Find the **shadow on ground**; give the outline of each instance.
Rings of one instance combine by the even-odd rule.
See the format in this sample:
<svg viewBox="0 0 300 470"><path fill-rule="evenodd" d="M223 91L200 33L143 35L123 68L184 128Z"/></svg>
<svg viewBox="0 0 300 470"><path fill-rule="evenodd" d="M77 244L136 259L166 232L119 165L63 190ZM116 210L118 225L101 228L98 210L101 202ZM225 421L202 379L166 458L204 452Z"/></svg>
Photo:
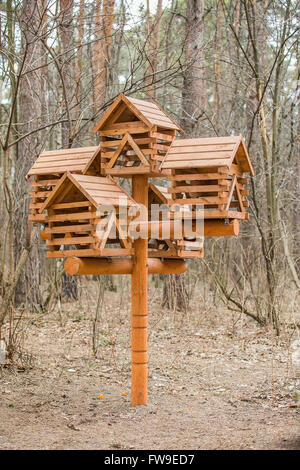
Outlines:
<svg viewBox="0 0 300 470"><path fill-rule="evenodd" d="M279 445L276 445L276 448L288 450L300 450L300 437L299 437L295 439L285 439L282 441L277 444Z"/></svg>

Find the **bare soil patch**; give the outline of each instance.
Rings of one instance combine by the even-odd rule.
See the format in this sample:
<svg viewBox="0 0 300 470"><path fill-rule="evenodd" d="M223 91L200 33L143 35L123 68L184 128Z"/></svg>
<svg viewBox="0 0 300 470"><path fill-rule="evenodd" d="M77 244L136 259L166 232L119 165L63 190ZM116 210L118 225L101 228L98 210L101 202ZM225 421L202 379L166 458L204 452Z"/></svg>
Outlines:
<svg viewBox="0 0 300 470"><path fill-rule="evenodd" d="M134 408L130 407L130 311L129 284L125 280L118 292L106 292L100 320L97 357L92 354L92 320L97 299L97 282L82 282L81 301L63 303L60 309L46 315L27 314L24 320L24 352L33 356L33 365L24 369L2 369L0 377L0 449L300 449L300 433L299 382L292 367L289 346L291 338L296 339L295 332L286 330L279 339L271 332L219 305L214 305L212 299L195 299L185 315L163 312L151 286L149 313L149 406Z"/></svg>

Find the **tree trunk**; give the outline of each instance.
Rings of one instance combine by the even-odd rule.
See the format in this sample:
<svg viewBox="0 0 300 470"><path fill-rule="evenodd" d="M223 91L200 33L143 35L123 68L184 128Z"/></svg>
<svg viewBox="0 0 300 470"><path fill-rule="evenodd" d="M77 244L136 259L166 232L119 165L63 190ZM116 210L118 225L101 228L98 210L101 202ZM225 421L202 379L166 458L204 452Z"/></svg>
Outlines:
<svg viewBox="0 0 300 470"><path fill-rule="evenodd" d="M72 147L72 123L71 119L73 114L72 110L72 106L74 103L74 66L71 60L72 56L72 51L74 36L73 14L74 0L60 0L60 22L58 26L58 30L61 52L62 52L61 61L62 94L62 107L66 118L67 116L67 122L63 122L61 126L62 138L62 148L68 148Z"/></svg>
<svg viewBox="0 0 300 470"><path fill-rule="evenodd" d="M41 62L42 48L39 41L40 27L39 2L32 2L28 0L24 0L21 15L22 39L23 47L27 47L27 53L23 73L29 72L21 78L19 94L19 115L23 118L17 129L20 136L37 128L40 124L42 88L41 69L28 72L31 69L38 67ZM14 188L16 209L14 217L14 255L16 264L28 242L32 228L28 222L29 204L29 195L28 186L25 181L25 176L39 154L41 150L39 133L34 133L19 142ZM27 297L31 307L39 309L41 304L39 244L37 239L29 255L27 262L16 287L15 298L16 304L22 304Z"/></svg>
<svg viewBox="0 0 300 470"><path fill-rule="evenodd" d="M101 8L101 0L97 0L96 13L95 36L100 39L94 43L93 48L94 76L94 99L96 108L101 108L107 100L108 94L109 70L110 56L110 52L112 37L114 14L115 0L102 0L102 11Z"/></svg>
<svg viewBox="0 0 300 470"><path fill-rule="evenodd" d="M155 82L155 78L158 70L158 56L160 41L161 20L162 14L162 0L157 0L157 6L155 18L153 25L151 18L149 0L147 0L146 19L146 34L147 56L146 79L146 91L147 95L150 100L155 100L156 96Z"/></svg>
<svg viewBox="0 0 300 470"><path fill-rule="evenodd" d="M60 23L58 28L62 54L61 67L61 71L63 94L62 105L68 118L67 122L62 123L61 129L62 135L61 139L63 148L71 148L73 143L72 130L72 123L71 119L74 114L72 110L72 104L74 104L74 93L73 89L74 83L74 65L71 61L72 51L74 36L73 13L74 4L73 0L60 0ZM64 273L61 280L62 284L62 296L71 299L78 299L78 279L74 276L69 276ZM70 246L64 246L64 250L68 250Z"/></svg>
<svg viewBox="0 0 300 470"><path fill-rule="evenodd" d="M278 173L278 144L279 120L278 116L280 80L284 55L284 46L288 31L288 22L290 7L290 1L287 2L284 21L279 42L279 50L274 75L274 90L272 94L272 117L271 121L272 131L268 129L268 109L263 96L263 92L265 79L266 57L268 47L265 28L268 2L264 1L260 4L253 3L249 5L244 1L244 6L249 36L252 48L257 98L260 136L262 149L266 197L266 209L265 224L261 220L257 222L261 235L262 251L265 259L267 283L269 296L268 311L269 320L278 333L280 325L276 303L276 293L278 285L277 265L278 259L278 242L280 238L279 221L278 189L277 185Z"/></svg>
<svg viewBox="0 0 300 470"><path fill-rule="evenodd" d="M300 206L299 202L300 188L300 76L298 79L298 114L297 131L296 154L296 175L297 179L296 186L296 217L295 242L296 262L296 266L298 277L300 277Z"/></svg>
<svg viewBox="0 0 300 470"><path fill-rule="evenodd" d="M186 44L185 48L186 62L186 68L184 74L184 79L182 97L182 118L181 123L185 133L185 137L195 137L200 135L200 119L205 110L206 103L205 66L205 59L203 49L204 23L203 19L204 5L204 0L188 0L187 4L186 19Z"/></svg>
<svg viewBox="0 0 300 470"><path fill-rule="evenodd" d="M185 279L185 275L175 274L170 275L164 275L163 296L162 307L167 308L174 311L178 310L183 312L187 310L188 304L188 298Z"/></svg>
<svg viewBox="0 0 300 470"><path fill-rule="evenodd" d="M298 277L300 277L300 206L299 202L300 188L300 40L298 43L298 62L297 67L298 69L297 84L295 92L296 92L296 102L295 104L297 116L297 121L296 130L297 134L296 139L295 160L296 172L296 185L294 217L294 251L295 265ZM300 20L300 4L297 10L297 15L298 23Z"/></svg>
<svg viewBox="0 0 300 470"><path fill-rule="evenodd" d="M186 18L187 16L186 46L185 50L186 58L186 69L184 75L184 79L182 97L182 107L183 111L181 124L185 133L185 138L199 137L200 133L200 123L199 118L204 110L206 103L206 95L204 75L203 32L204 33L203 15L204 7L204 0L188 0ZM163 306L170 308L175 308L181 311L185 311L188 305L188 300L185 274L180 275L175 275L165 276L163 295Z"/></svg>
<svg viewBox="0 0 300 470"><path fill-rule="evenodd" d="M214 121L216 130L218 133L220 126L219 118L220 116L220 92L219 87L221 83L220 53L221 45L221 29L222 7L222 1L218 0L217 5L217 22L216 26L215 49L215 79L213 101Z"/></svg>
<svg viewBox="0 0 300 470"><path fill-rule="evenodd" d="M84 34L84 17L85 9L84 0L80 0L80 4L78 18L78 44L76 61L75 66L75 70L76 102L76 108L78 111L77 119L81 111L81 102L82 82L81 77L83 64L82 62L83 58L83 54L82 45Z"/></svg>
<svg viewBox="0 0 300 470"><path fill-rule="evenodd" d="M96 113L97 109L97 104L102 100L101 96L103 92L103 85L102 81L103 77L103 72L101 69L103 61L102 58L103 53L101 39L102 31L101 8L102 0L96 0L95 15L94 35L97 40L92 45L92 59L93 81L93 89L92 93L93 97L93 102L95 109L94 109Z"/></svg>

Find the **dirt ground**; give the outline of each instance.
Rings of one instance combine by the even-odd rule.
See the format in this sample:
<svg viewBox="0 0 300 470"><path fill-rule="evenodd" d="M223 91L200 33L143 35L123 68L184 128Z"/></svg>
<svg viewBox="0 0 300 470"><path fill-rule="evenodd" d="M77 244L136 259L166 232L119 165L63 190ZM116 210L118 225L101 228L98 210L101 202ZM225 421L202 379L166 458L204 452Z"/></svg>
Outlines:
<svg viewBox="0 0 300 470"><path fill-rule="evenodd" d="M210 298L198 298L193 301L187 314L181 315L162 310L152 286L150 294L149 321L149 406L131 408L130 403L130 302L128 281L124 280L122 289L117 292L106 292L102 310L97 340L98 350L95 358L92 349L92 323L97 301L97 282L82 283L80 302L66 302L46 315L28 314L23 317L23 348L18 367L0 370L0 449L300 449L300 381L295 376L288 347L291 340L297 339L297 329L286 329L278 339L271 332L238 314L229 312L222 304L215 306Z"/></svg>

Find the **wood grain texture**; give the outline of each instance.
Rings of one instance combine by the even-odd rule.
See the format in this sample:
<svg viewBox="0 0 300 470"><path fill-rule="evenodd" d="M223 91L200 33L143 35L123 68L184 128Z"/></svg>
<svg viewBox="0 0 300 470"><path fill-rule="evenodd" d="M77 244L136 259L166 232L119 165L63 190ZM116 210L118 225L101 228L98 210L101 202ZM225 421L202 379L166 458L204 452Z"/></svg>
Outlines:
<svg viewBox="0 0 300 470"><path fill-rule="evenodd" d="M44 175L56 173L64 173L67 171L74 171L78 172L83 171L93 156L97 149L96 145L95 147L88 147L69 149L65 149L43 152L38 158L27 174L27 178L33 175Z"/></svg>
<svg viewBox="0 0 300 470"><path fill-rule="evenodd" d="M116 258L110 261L106 259L88 258L83 259L76 257L68 257L65 262L64 265L66 273L70 275L89 275L118 274L132 274L134 263L133 259ZM183 260L168 260L162 261L158 259L150 259L147 260L148 266L148 274L181 274L186 272L187 266ZM135 323L139 323L139 318L144 323L145 320L143 316L139 316L135 321Z"/></svg>
<svg viewBox="0 0 300 470"><path fill-rule="evenodd" d="M132 378L131 401L133 406L147 404L148 359L147 356L147 325L148 303L148 258L147 239L140 238L134 241L133 246L135 253L134 264L131 281L132 299L132 310L131 319L132 327L131 331L132 353ZM137 203L142 204L148 208L148 180L147 176L141 175L132 177L132 196ZM143 321L143 327L137 326L137 322Z"/></svg>
<svg viewBox="0 0 300 470"><path fill-rule="evenodd" d="M161 169L170 169L201 168L216 166L224 166L229 168L235 160L242 173L244 172L254 174L253 168L242 137L238 136L235 137L230 136L226 137L201 138L187 139L175 139L172 143L161 165Z"/></svg>

